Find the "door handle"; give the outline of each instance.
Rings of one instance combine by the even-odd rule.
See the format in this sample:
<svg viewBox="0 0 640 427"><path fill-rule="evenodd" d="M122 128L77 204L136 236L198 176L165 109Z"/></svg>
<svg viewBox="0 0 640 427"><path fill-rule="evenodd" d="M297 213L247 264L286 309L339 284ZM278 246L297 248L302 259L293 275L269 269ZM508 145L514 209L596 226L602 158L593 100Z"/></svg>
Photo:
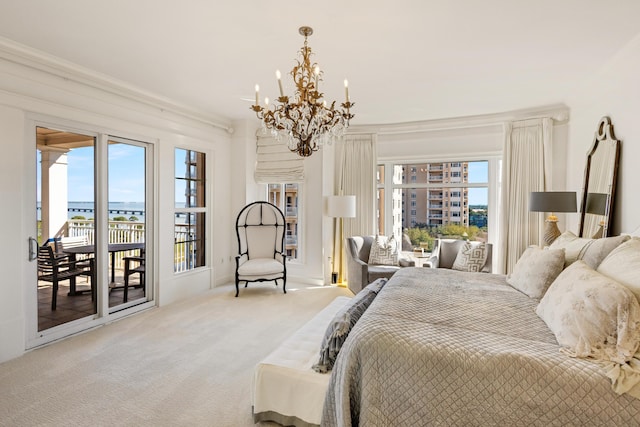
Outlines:
<svg viewBox="0 0 640 427"><path fill-rule="evenodd" d="M32 237L29 237L29 261L33 261L37 259L37 253L38 243L36 239Z"/></svg>

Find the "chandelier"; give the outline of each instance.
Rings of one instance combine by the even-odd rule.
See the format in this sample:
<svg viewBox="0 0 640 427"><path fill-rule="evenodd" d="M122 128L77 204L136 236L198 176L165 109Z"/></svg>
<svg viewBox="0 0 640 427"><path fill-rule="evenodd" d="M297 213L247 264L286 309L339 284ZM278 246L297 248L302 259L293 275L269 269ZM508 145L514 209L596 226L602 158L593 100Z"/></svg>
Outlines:
<svg viewBox="0 0 640 427"><path fill-rule="evenodd" d="M265 97L265 107L261 106L259 100L259 86L254 87L256 91L255 104L251 108L262 122L263 129L269 129L274 137L279 141L284 140L291 151L303 157L308 157L325 143L331 143L334 138L343 136L349 124L349 120L355 116L349 112L355 104L350 102L348 90L348 81L344 80L345 92L345 102L341 104L342 109L335 109L335 100L329 106L319 88L323 73L316 63L311 63L312 50L307 43L307 37L313 34L313 28L304 26L299 29L299 33L305 37L304 44L299 53L302 58L296 60L297 64L291 72L296 88L295 96L291 98L284 94L282 84L280 70L276 72L280 95L277 99L278 105L269 106L269 99Z"/></svg>

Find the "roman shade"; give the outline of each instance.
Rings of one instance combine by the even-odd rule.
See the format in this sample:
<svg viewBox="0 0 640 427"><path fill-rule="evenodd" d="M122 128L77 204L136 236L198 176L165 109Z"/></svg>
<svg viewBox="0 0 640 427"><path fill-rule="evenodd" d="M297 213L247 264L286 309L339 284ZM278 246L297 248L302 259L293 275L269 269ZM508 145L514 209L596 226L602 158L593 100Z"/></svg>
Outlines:
<svg viewBox="0 0 640 427"><path fill-rule="evenodd" d="M258 136L256 145L257 155L254 176L256 182L261 184L278 183L291 183L304 181L304 159L288 149L286 143L282 141L278 141L271 136L265 137Z"/></svg>

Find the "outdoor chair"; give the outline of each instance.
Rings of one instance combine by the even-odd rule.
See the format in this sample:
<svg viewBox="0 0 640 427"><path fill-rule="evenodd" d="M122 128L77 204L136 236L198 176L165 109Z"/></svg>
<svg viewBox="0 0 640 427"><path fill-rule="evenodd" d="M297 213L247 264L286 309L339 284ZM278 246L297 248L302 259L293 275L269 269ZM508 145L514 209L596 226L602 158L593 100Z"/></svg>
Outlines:
<svg viewBox="0 0 640 427"><path fill-rule="evenodd" d="M134 287L141 287L145 290L145 256L143 251L140 256L127 256L123 258L124 266L125 266L124 273L124 288L123 303L126 303L128 300L129 280L129 276L138 273L139 275L139 284Z"/></svg>
<svg viewBox="0 0 640 427"><path fill-rule="evenodd" d="M51 245L40 246L38 252L38 280L41 281L51 282L53 286L52 291L52 298L51 309L56 311L57 299L57 295L60 281L70 280L70 290L69 294L73 295L77 293L76 286L76 277L81 276L87 276L90 280L92 302L95 301L95 276L94 259L90 258L78 261L65 257L56 256Z"/></svg>
<svg viewBox="0 0 640 427"><path fill-rule="evenodd" d="M245 289L250 282L274 281L277 287L279 278L283 283L283 291L286 295L286 256L284 252L285 218L281 210L274 205L267 202L258 201L245 206L240 212L236 221L236 229L238 241L239 254L236 258L236 272L235 277L236 297L239 295L239 282L245 282Z"/></svg>

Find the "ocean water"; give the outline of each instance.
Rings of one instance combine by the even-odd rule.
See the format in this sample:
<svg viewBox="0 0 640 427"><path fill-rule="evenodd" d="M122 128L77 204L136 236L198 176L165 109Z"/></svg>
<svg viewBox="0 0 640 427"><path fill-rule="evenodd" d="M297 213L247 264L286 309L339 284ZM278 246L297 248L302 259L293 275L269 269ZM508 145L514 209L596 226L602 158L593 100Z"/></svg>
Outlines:
<svg viewBox="0 0 640 427"><path fill-rule="evenodd" d="M112 219L119 216L123 216L127 218L134 216L138 219L139 222L143 222L145 218L145 206L144 202L113 202L109 204L109 218ZM93 219L95 215L94 212L95 204L92 202L68 202L68 219L71 219L75 216L82 216L88 219ZM39 201L37 204L37 219L41 220L41 207Z"/></svg>

